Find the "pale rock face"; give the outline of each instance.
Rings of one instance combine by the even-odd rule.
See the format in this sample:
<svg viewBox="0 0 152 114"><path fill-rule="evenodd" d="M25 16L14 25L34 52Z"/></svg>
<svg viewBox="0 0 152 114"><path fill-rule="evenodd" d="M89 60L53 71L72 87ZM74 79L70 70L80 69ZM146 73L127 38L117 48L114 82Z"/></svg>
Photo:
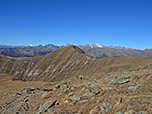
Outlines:
<svg viewBox="0 0 152 114"><path fill-rule="evenodd" d="M104 46L102 45L97 43L93 43L92 45L91 43L91 48L97 48L95 47L101 48Z"/></svg>

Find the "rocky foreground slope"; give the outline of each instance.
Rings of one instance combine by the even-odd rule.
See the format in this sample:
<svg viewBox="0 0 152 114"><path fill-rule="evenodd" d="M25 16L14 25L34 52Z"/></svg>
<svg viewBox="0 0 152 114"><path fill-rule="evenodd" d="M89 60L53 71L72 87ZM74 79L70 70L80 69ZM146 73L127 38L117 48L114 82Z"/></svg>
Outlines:
<svg viewBox="0 0 152 114"><path fill-rule="evenodd" d="M3 114L62 114L152 114L152 65L148 64L150 65L140 66L136 68L114 72L108 73L100 73L100 75L95 75L91 78L86 75L75 77L57 82L38 82L32 82L8 81L3 73L0 77L0 113ZM4 76L2 79L2 75ZM13 85L10 84L15 84Z"/></svg>
<svg viewBox="0 0 152 114"><path fill-rule="evenodd" d="M130 68L134 68L140 65L143 65L148 63L152 63L152 58L144 57L119 57L115 58L110 57L108 58L96 59L90 56L85 54L81 49L73 45L68 47L60 49L46 55L37 57L21 58L15 58L3 56L0 56L0 73L5 73L11 75L12 75L14 80L33 81L60 81L67 78L76 77L80 75L86 75L90 77L94 75L97 75L102 73L103 72L109 72L121 70Z"/></svg>

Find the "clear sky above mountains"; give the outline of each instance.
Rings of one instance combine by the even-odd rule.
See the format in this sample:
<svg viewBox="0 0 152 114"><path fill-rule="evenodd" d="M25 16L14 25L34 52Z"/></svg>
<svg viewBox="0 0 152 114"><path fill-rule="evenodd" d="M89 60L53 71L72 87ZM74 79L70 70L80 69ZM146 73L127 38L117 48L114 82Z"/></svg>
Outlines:
<svg viewBox="0 0 152 114"><path fill-rule="evenodd" d="M105 45L123 46L127 47L136 48L152 48L152 0L0 0L0 44L17 45L26 45L31 44L35 45L44 44L55 44L60 45L69 43L74 44L90 44L96 42Z"/></svg>

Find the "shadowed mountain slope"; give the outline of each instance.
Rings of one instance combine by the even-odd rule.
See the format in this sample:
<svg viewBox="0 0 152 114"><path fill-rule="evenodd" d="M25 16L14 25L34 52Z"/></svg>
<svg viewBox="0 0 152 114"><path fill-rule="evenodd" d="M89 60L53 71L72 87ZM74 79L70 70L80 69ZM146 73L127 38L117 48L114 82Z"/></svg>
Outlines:
<svg viewBox="0 0 152 114"><path fill-rule="evenodd" d="M71 46L53 51L53 52L46 55L37 57L21 58L13 58L4 56L0 56L0 73L6 73L12 75L14 80L33 81L59 81L65 79L70 78L81 75L90 76L96 75L97 74L101 74L104 72L108 72L125 69L137 67L137 66L146 64L151 63L152 63L152 58L144 57L119 57L115 58L111 57L99 59L96 59L90 56L85 54L81 49L73 45L71 45Z"/></svg>
<svg viewBox="0 0 152 114"><path fill-rule="evenodd" d="M24 47L12 49L3 49L0 53L3 55L14 57L31 57L43 55L47 54L59 48L56 46L53 47L52 45L51 49L47 48L43 46L36 47L26 46L28 47Z"/></svg>

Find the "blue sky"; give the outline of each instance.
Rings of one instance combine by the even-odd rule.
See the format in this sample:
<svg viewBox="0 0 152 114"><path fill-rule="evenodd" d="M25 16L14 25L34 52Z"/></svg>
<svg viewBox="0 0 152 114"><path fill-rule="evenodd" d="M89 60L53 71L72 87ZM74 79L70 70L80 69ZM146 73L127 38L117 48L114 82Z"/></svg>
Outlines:
<svg viewBox="0 0 152 114"><path fill-rule="evenodd" d="M15 45L26 45L31 44L35 45L44 44L53 44L60 45L69 43L74 44L90 44L96 42L104 45L123 46L133 48L152 48L152 0L0 0L0 44Z"/></svg>

